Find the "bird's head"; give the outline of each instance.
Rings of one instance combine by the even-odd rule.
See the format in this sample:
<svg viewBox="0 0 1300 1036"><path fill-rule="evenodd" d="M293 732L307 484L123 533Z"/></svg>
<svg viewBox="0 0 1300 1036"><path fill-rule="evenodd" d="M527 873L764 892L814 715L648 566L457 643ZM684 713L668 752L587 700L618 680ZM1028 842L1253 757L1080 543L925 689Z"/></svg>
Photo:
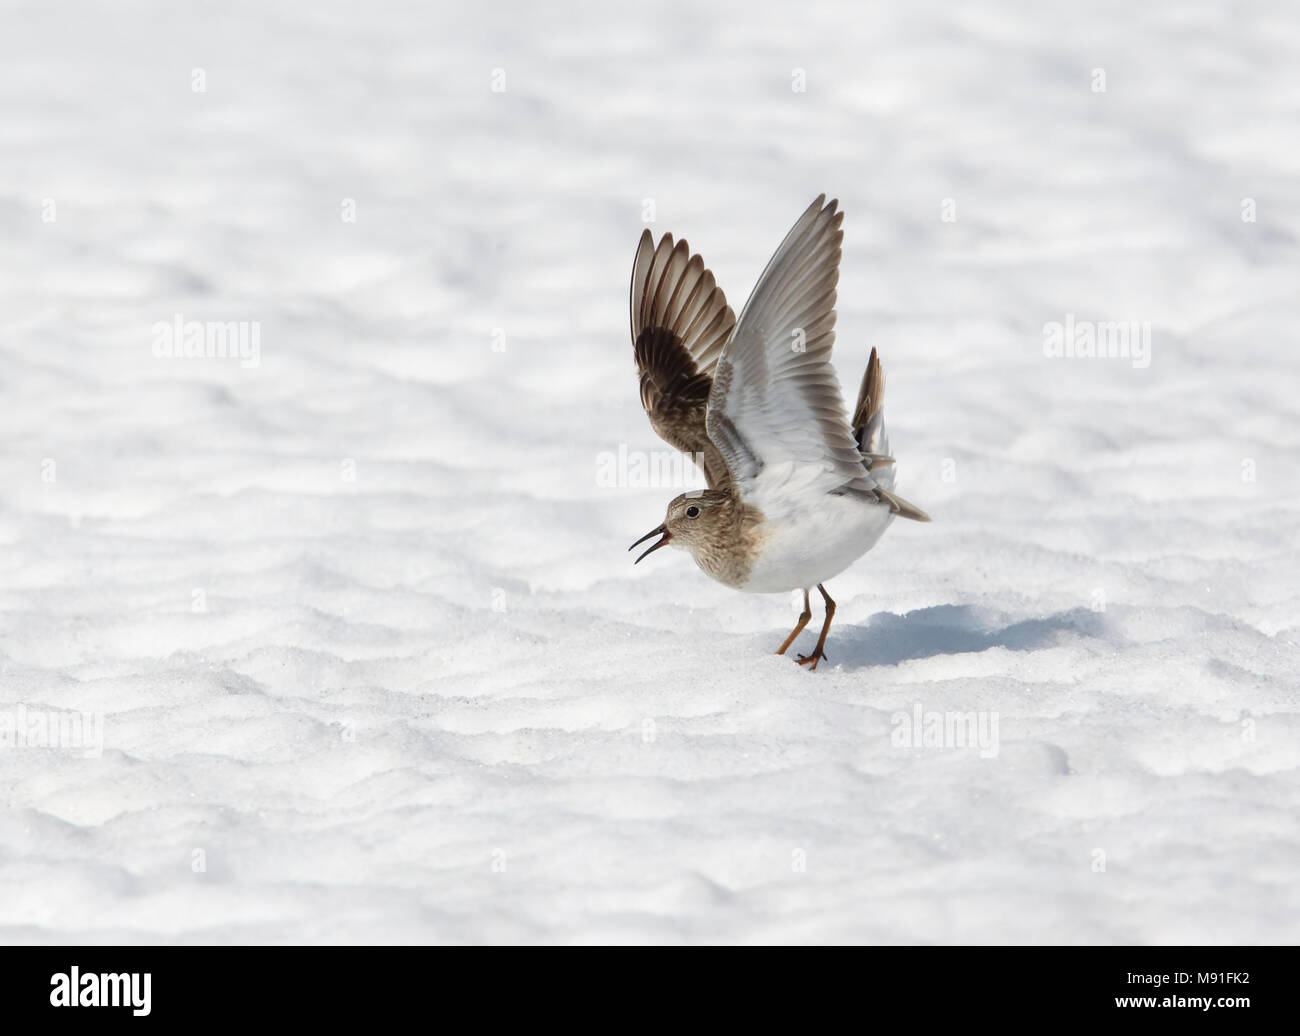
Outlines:
<svg viewBox="0 0 1300 1036"><path fill-rule="evenodd" d="M669 503L664 523L637 540L629 549L633 549L654 536L662 537L636 559L637 563L655 550L668 544L688 550L694 555L724 535L724 527L729 517L727 503L730 494L717 490L697 490L677 496Z"/></svg>

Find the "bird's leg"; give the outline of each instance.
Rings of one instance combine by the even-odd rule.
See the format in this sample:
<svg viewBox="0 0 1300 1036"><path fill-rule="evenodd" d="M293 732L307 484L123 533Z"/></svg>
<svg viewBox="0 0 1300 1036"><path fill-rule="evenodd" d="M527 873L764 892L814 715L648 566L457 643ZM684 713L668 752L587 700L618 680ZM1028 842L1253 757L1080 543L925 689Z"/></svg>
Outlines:
<svg viewBox="0 0 1300 1036"><path fill-rule="evenodd" d="M808 590L804 589L804 609L795 628L783 643L776 653L780 655L786 653L785 652L805 627L811 618L811 611Z"/></svg>
<svg viewBox="0 0 1300 1036"><path fill-rule="evenodd" d="M817 584L817 588L821 593L825 602L826 610L826 615L822 631L814 651L811 655L801 655L797 657L797 661L800 665L811 664L811 669L815 670L819 661L825 659L824 647L827 636L836 608L835 603L821 584Z"/></svg>

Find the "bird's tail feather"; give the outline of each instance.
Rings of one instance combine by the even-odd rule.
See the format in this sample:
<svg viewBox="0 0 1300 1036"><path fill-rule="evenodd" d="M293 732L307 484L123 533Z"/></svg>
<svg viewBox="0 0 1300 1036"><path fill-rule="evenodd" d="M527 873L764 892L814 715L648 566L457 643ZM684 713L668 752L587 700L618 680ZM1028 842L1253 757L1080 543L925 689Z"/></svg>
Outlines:
<svg viewBox="0 0 1300 1036"><path fill-rule="evenodd" d="M893 513L901 517L923 522L931 522L931 517L919 508L907 501L885 490L877 488L877 491L884 500L889 503Z"/></svg>

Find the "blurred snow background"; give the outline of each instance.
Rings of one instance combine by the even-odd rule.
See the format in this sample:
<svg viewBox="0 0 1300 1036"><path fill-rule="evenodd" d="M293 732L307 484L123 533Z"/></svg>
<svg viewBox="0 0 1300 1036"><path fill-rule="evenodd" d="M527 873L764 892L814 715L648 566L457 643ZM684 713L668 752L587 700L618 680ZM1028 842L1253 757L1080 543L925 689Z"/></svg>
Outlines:
<svg viewBox="0 0 1300 1036"><path fill-rule="evenodd" d="M605 5L153 3L6 3L0 9L0 723L0 938L10 941L1295 941L1300 935L1300 353L1296 350L1300 19L1289 3L665 4L618 15ZM814 675L771 653L795 620L790 599L727 591L671 551L633 569L625 546L655 524L678 487L602 484L600 455L659 450L639 407L626 321L629 266L645 215L701 250L737 309L788 226L820 190L847 209L836 365L851 396L871 345L882 351L901 492L935 515L932 526L903 523L829 588L840 604L825 666ZM1066 320L1148 322L1151 362L1046 357L1043 325ZM260 362L154 356L154 324L183 320L258 323ZM900 747L893 736L915 707L998 719L999 751ZM102 722L103 753L22 743L14 725L78 713Z"/></svg>

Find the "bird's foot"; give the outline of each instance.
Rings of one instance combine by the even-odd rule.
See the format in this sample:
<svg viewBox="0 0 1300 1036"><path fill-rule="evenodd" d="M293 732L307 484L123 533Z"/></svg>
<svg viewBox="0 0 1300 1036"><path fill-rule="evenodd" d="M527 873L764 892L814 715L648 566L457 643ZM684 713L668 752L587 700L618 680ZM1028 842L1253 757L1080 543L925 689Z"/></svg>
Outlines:
<svg viewBox="0 0 1300 1036"><path fill-rule="evenodd" d="M819 662L827 658L823 650L819 646L811 655L798 655L796 660L799 665L810 665L811 670L815 671Z"/></svg>

